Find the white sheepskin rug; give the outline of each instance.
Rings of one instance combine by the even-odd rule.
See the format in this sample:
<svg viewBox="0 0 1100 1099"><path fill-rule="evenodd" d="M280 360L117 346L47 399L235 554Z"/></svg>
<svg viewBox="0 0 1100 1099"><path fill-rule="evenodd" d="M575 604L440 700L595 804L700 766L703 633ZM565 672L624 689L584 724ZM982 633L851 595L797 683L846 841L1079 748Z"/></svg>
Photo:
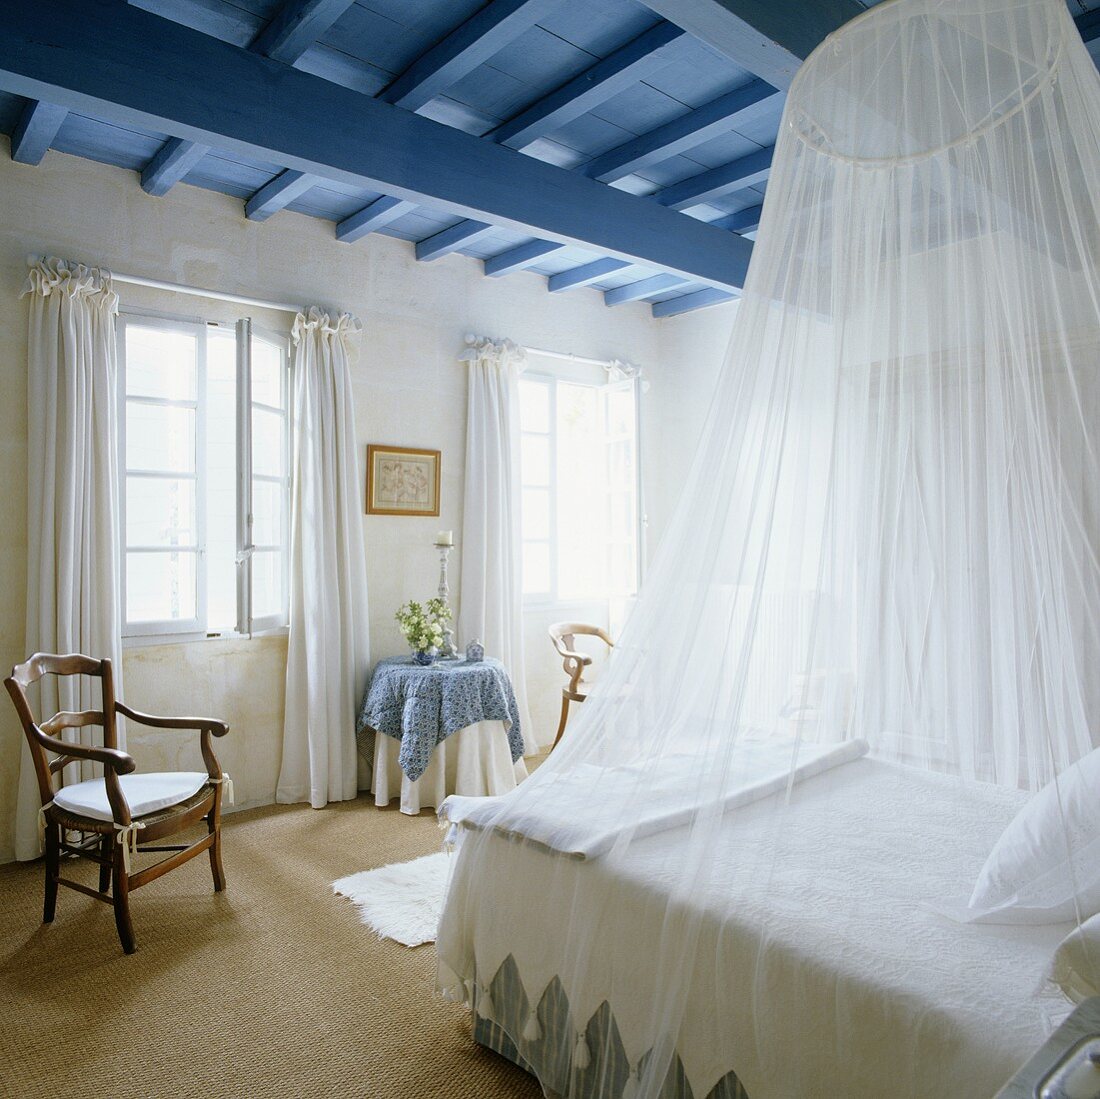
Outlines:
<svg viewBox="0 0 1100 1099"><path fill-rule="evenodd" d="M389 938L411 948L435 941L446 890L450 857L447 852L439 852L410 861L354 874L335 881L332 886L335 893L349 898L358 908L361 922L369 926L382 938Z"/></svg>

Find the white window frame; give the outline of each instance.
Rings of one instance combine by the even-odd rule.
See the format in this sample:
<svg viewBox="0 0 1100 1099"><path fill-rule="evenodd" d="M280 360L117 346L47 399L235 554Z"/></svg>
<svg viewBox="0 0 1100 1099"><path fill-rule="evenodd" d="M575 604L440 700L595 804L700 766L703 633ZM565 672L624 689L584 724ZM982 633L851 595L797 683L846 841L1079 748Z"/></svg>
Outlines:
<svg viewBox="0 0 1100 1099"><path fill-rule="evenodd" d="M119 423L118 432L120 489L119 494L123 636L141 637L201 633L206 619L206 474L202 457L205 453L206 332L203 321L190 318L173 318L122 313L118 325L118 381ZM196 388L193 401L128 396L126 382L126 332L129 325L192 334L196 339ZM195 546L178 548L129 546L127 534L127 487L130 474L167 479L192 479L195 485ZM195 553L196 615L192 618L130 622L126 616L127 569L130 553L163 553L181 550ZM130 469L127 460L127 433L128 406L131 402L163 407L182 407L195 409L195 439L194 472L190 474L168 473Z"/></svg>
<svg viewBox="0 0 1100 1099"><path fill-rule="evenodd" d="M546 592L524 592L523 601L526 606L543 606L560 605L556 595L557 582L557 378L550 374L525 371L521 376L520 385L532 383L543 385L547 389L548 425L546 433L523 430L522 416L520 422L521 436L546 437L548 445L548 483L545 487L548 497L548 534L545 540L548 546L548 566L549 588ZM520 461L521 509L523 495L528 488L542 488L543 486L528 485L523 479L522 444ZM523 537L521 524L521 577L525 543L540 543L544 540Z"/></svg>
<svg viewBox="0 0 1100 1099"><path fill-rule="evenodd" d="M640 587L643 573L644 520L641 472L641 429L640 406L641 388L638 376L609 380L601 387L602 411L604 419L605 446L607 453L619 442L631 441L633 445L632 465L634 474L632 495L633 513L630 525L633 529L634 549L634 591L624 595L612 595L612 599L633 599ZM630 391L632 398L633 421L631 436L612 436L610 429L610 392L617 391ZM606 495L607 507L617 490L608 487ZM609 539L605 544L605 552L610 554L610 549L619 540Z"/></svg>
<svg viewBox="0 0 1100 1099"><path fill-rule="evenodd" d="M207 475L206 448L208 331L233 326L220 322L129 309L120 311L117 338L119 428L118 432L122 634L126 644L140 644L155 640L184 641L283 633L288 629L292 435L293 423L291 414L292 370L288 334L252 326L250 318L241 318L235 326L238 363L237 376L237 628L208 631L206 517ZM130 622L127 618L126 575L129 552L170 552L176 547L130 547L127 541L126 501L127 476L134 471L140 476L159 476L172 479L194 479L196 545L185 549L196 554L196 614L194 618ZM126 332L129 325L196 334L196 398L191 401L126 396ZM126 454L127 403L131 402L195 409L195 462L193 475L128 470ZM282 484L282 546L252 547L251 485L252 481L252 405L281 415L285 418L283 476L263 475L257 479ZM256 549L281 550L283 605L279 613L251 618L251 552ZM256 336L278 347L282 357L282 410L251 400L251 340Z"/></svg>
<svg viewBox="0 0 1100 1099"><path fill-rule="evenodd" d="M557 460L558 446L557 411L559 384L587 386L603 394L612 387L632 387L634 402L634 450L635 466L634 513L635 561L635 593L641 583L644 564L644 533L646 520L644 514L641 477L641 412L640 408L641 386L637 377L594 384L548 371L536 371L528 369L521 375L520 384L531 382L545 385L548 389L549 443L549 553L550 589L546 592L523 592L523 607L534 611L586 606L605 598L601 596L563 599L558 594L558 533L557 510L558 482ZM524 489L542 486L529 485L523 480L522 447L520 475L521 497ZM523 430L522 417L520 423L521 438L526 435L543 437L543 433ZM543 540L523 538L521 525L520 551L522 564L524 543ZM620 598L609 593L607 599Z"/></svg>
<svg viewBox="0 0 1100 1099"><path fill-rule="evenodd" d="M237 576L238 596L237 634L250 636L287 627L289 612L289 578L292 430L290 402L291 369L288 337L253 324L250 318L243 318L237 325L238 368L237 373L238 529ZM282 474L255 474L253 469L252 412L257 409L278 415L284 420ZM260 339L278 348L282 359L281 382L282 407L278 408L251 399L252 349L255 339ZM254 553L258 552L280 552L283 605L277 613L265 616L252 617ZM253 503L252 488L256 481L277 484L282 488L282 513L281 545L256 545L253 541Z"/></svg>

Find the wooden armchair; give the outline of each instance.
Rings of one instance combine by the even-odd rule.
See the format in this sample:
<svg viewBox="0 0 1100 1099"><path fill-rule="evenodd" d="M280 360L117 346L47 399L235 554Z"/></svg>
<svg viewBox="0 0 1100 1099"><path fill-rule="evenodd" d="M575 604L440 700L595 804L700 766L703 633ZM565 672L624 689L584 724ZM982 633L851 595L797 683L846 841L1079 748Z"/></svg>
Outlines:
<svg viewBox="0 0 1100 1099"><path fill-rule="evenodd" d="M562 689L562 706L559 726L551 750L556 747L562 736L567 723L570 702L584 702L588 693L581 689L585 684L583 678L583 670L593 662L591 656L575 650L575 639L576 635L597 637L613 649L613 643L606 631L596 626L580 623L560 622L549 626L549 634L556 650L563 659L563 667L569 679L568 685Z"/></svg>
<svg viewBox="0 0 1100 1099"><path fill-rule="evenodd" d="M220 814L228 776L223 774L211 746L211 736L225 736L229 727L221 721L197 718L165 718L139 713L115 699L111 662L80 655L38 654L13 669L5 684L14 703L28 741L41 796L45 846L45 893L43 922L50 923L54 917L59 884L113 905L117 929L125 953L134 953L135 943L129 908L129 893L203 852L208 851L216 892L226 888L220 852ZM133 757L117 749L116 719L118 714L151 728L199 730L202 758L208 771L136 775ZM59 713L37 724L25 693L28 687L46 675L85 675L101 678L102 709ZM86 858L100 865L98 890L60 876L61 854ZM54 788L54 777L69 764L88 760L103 765L103 777ZM94 747L61 739L61 731L99 725L103 730L103 747ZM154 842L182 831L204 819L208 833L192 844L158 845ZM173 852L169 856L135 873L131 861L138 851L139 833L142 851ZM81 833L71 841L70 833Z"/></svg>

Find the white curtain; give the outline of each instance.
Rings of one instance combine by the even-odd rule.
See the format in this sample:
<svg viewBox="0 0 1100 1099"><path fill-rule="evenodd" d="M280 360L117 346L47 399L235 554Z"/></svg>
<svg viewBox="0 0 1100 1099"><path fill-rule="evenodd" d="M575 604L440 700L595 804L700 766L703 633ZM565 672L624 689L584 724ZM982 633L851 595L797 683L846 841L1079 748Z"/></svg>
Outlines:
<svg viewBox="0 0 1100 1099"><path fill-rule="evenodd" d="M28 343L28 554L26 652L81 653L114 661L116 691L121 692L121 658L117 422L117 358L115 332L118 301L108 273L50 258L34 264L23 292L30 300ZM22 748L16 830L16 857L27 861L41 852L36 816L40 801L29 750ZM41 685L40 706L44 713L100 707L99 688L84 677L46 678ZM66 781L93 777L89 764L67 768ZM119 748L126 747L121 728Z"/></svg>
<svg viewBox="0 0 1100 1099"><path fill-rule="evenodd" d="M311 307L308 315L297 314L293 330L295 349L294 412L295 430L291 551L290 627L282 761L276 796L278 802L308 802L315 808L357 796L357 756L354 731L357 708L366 685L369 655L367 587L361 516L361 498L350 365L352 345L362 328L349 314L332 317Z"/></svg>
<svg viewBox="0 0 1100 1099"><path fill-rule="evenodd" d="M468 363L468 402L461 561L460 607L457 628L460 646L479 638L487 654L499 658L508 670L515 691L527 756L539 751L527 704L523 635L521 558L518 378L524 362L524 351L510 341L470 340L460 359Z"/></svg>

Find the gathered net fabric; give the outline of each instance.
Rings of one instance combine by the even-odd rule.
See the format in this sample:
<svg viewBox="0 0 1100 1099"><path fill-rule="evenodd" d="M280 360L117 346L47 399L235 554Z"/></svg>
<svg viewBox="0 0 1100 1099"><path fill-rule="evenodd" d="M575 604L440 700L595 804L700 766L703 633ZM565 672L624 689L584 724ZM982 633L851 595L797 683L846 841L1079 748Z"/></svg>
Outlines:
<svg viewBox="0 0 1100 1099"><path fill-rule="evenodd" d="M691 477L607 670L547 762L510 796L444 808L459 851L439 938L441 988L473 1006L479 1027L535 1070L547 1092L569 1097L908 1095L994 1093L1068 1008L1043 982L1046 963L1071 926L958 925L940 913L969 894L994 841L1031 795L1100 745L1100 476L1095 428L1100 397L1100 80L1061 0L892 0L832 35L803 66L789 95L748 280ZM1064 848L1085 842L1073 822L1062 821Z"/></svg>

